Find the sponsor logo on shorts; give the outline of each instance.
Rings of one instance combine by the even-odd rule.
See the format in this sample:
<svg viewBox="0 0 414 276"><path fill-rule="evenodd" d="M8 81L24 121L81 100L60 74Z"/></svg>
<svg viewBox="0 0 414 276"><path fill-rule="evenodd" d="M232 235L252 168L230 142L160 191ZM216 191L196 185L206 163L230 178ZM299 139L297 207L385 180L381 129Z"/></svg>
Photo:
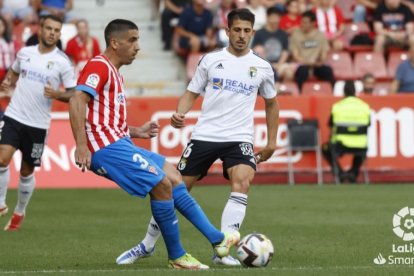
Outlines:
<svg viewBox="0 0 414 276"><path fill-rule="evenodd" d="M96 173L99 175L102 175L100 176L107 174L107 172L104 167L99 167L101 168L97 169Z"/></svg>
<svg viewBox="0 0 414 276"><path fill-rule="evenodd" d="M97 74L90 74L87 78L86 82L84 83L87 85L93 88L96 88L99 82L100 78Z"/></svg>
<svg viewBox="0 0 414 276"><path fill-rule="evenodd" d="M254 155L253 150L253 148L251 144L247 143L242 143L240 144L239 145L239 146L241 150L243 155L252 156Z"/></svg>
<svg viewBox="0 0 414 276"><path fill-rule="evenodd" d="M31 157L34 159L40 159L42 155L44 144L42 144L34 143L32 148Z"/></svg>

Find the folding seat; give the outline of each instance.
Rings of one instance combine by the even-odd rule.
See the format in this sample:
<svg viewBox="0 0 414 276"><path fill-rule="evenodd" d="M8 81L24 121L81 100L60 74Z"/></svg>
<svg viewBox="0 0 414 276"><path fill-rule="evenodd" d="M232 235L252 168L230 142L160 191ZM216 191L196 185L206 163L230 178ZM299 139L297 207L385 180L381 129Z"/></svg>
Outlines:
<svg viewBox="0 0 414 276"><path fill-rule="evenodd" d="M390 52L388 59L387 65L388 75L390 78L394 78L396 71L400 63L406 60L407 58L407 53L405 52L399 51L401 52Z"/></svg>
<svg viewBox="0 0 414 276"><path fill-rule="evenodd" d="M347 52L346 51L343 51L339 52L331 52L328 54L327 63L329 65L332 67L334 74L336 80L346 80L353 79L353 67L351 55Z"/></svg>
<svg viewBox="0 0 414 276"><path fill-rule="evenodd" d="M355 53L354 60L354 75L356 79L360 79L364 74L369 73L373 74L376 79L388 79L388 76L384 57L382 54L373 52L359 52Z"/></svg>
<svg viewBox="0 0 414 276"><path fill-rule="evenodd" d="M300 92L298 87L296 83L294 82L284 82L277 84L278 95L289 95L296 96L300 95Z"/></svg>
<svg viewBox="0 0 414 276"><path fill-rule="evenodd" d="M303 85L301 93L303 95L331 95L332 97L333 93L331 83L324 81L308 81L303 84Z"/></svg>
<svg viewBox="0 0 414 276"><path fill-rule="evenodd" d="M188 55L188 56L186 64L186 71L187 79L190 80L191 80L195 73L198 63L201 58L203 54L204 53L192 53Z"/></svg>

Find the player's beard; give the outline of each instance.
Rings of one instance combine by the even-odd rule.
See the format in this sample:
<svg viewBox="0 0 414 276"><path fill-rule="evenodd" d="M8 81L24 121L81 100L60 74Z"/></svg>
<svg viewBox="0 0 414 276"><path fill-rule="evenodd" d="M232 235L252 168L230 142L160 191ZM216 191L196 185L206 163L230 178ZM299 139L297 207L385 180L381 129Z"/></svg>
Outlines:
<svg viewBox="0 0 414 276"><path fill-rule="evenodd" d="M44 46L44 47L48 48L52 48L56 46L56 42L54 43L50 43L45 39L42 37L41 36L41 41Z"/></svg>

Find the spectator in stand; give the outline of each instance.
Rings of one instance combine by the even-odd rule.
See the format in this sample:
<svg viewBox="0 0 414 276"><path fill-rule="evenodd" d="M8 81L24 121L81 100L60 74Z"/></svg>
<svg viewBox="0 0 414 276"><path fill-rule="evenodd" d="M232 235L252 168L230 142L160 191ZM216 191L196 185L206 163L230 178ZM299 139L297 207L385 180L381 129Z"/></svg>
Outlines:
<svg viewBox="0 0 414 276"><path fill-rule="evenodd" d="M369 15L372 15L373 11L377 8L378 4L383 0L357 0L357 4L354 9L353 22L356 23L366 22L370 22L373 20L369 20Z"/></svg>
<svg viewBox="0 0 414 276"><path fill-rule="evenodd" d="M345 38L343 35L345 29L344 20L341 10L336 6L332 0L317 0L317 6L312 9L316 15L318 30L325 34L333 49L338 51L344 49L345 43Z"/></svg>
<svg viewBox="0 0 414 276"><path fill-rule="evenodd" d="M266 8L269 8L274 7L278 9L279 9L280 12L284 13L286 9L285 8L285 0L262 0L262 1Z"/></svg>
<svg viewBox="0 0 414 276"><path fill-rule="evenodd" d="M164 9L161 15L161 24L162 40L164 44L164 50L171 50L171 44L174 30L174 26L178 23L174 23L174 19L178 21L179 16L183 11L186 6L191 4L191 0L164 0Z"/></svg>
<svg viewBox="0 0 414 276"><path fill-rule="evenodd" d="M333 86L335 82L332 68L325 63L329 49L329 44L323 33L322 33L315 27L316 17L312 11L306 11L302 16L300 28L294 31L291 36L290 44L290 48L294 61L300 64L295 73L295 80L301 89L303 84L309 77L312 74L320 80L329 81Z"/></svg>
<svg viewBox="0 0 414 276"><path fill-rule="evenodd" d="M68 41L65 52L71 59L75 67L76 72L79 73L83 68L87 61L91 58L100 54L100 48L98 40L90 35L89 26L88 22L84 19L79 19L76 24L77 30L77 35Z"/></svg>
<svg viewBox="0 0 414 276"><path fill-rule="evenodd" d="M262 2L262 0L247 0L247 4L246 8L248 8L255 16L254 30L258 30L266 25L266 9Z"/></svg>
<svg viewBox="0 0 414 276"><path fill-rule="evenodd" d="M56 16L60 18L66 23L71 23L75 24L76 23L78 19L74 12L73 11L73 0L43 0L41 1L40 10L40 14L41 16L51 14Z"/></svg>
<svg viewBox="0 0 414 276"><path fill-rule="evenodd" d="M11 33L9 26L6 21L4 17L0 17L0 82L3 80L6 74L13 62L15 58L16 51L14 43L12 40Z"/></svg>
<svg viewBox="0 0 414 276"><path fill-rule="evenodd" d="M389 46L404 47L408 46L408 42L413 42L414 25L413 22L414 18L413 14L408 7L402 4L400 0L384 0L384 2L379 5L374 12L374 30L376 34L375 38L374 51L381 53L384 53L385 48Z"/></svg>
<svg viewBox="0 0 414 276"><path fill-rule="evenodd" d="M213 50L216 46L216 39L212 25L213 21L213 15L209 10L205 8L205 0L192 0L192 5L184 9L184 10L180 16L177 28L177 32L180 37L179 44L180 49L186 52L204 52Z"/></svg>
<svg viewBox="0 0 414 276"><path fill-rule="evenodd" d="M365 73L367 74L364 74L361 80L362 80L362 91L359 93L358 94L372 95L373 94L376 81L376 80L373 74L369 73Z"/></svg>
<svg viewBox="0 0 414 276"><path fill-rule="evenodd" d="M27 24L35 23L37 20L37 16L35 11L37 0L0 0L0 8L1 8L0 12L10 27L15 20L20 20Z"/></svg>
<svg viewBox="0 0 414 276"><path fill-rule="evenodd" d="M227 20L227 16L233 9L237 8L236 1L234 0L222 0L220 4L214 12L213 23L217 37L217 43L219 47L224 47L228 45L228 38L226 32L226 28L228 27Z"/></svg>
<svg viewBox="0 0 414 276"><path fill-rule="evenodd" d="M271 63L275 73L275 80L277 81L280 79L292 80L294 72L290 65L286 64L289 56L288 47L288 36L286 32L279 29L279 25L281 17L282 16L280 10L274 7L272 7L267 10L267 21L265 27L257 31L254 37L252 44L253 51L257 53L260 56L267 59Z"/></svg>
<svg viewBox="0 0 414 276"><path fill-rule="evenodd" d="M288 0L286 4L287 13L281 17L280 28L281 29L285 31L290 35L295 29L299 28L301 19L299 1L297 0Z"/></svg>
<svg viewBox="0 0 414 276"><path fill-rule="evenodd" d="M411 43L408 53L408 58L399 65L396 72L395 77L392 83L391 88L392 93L414 93L414 45Z"/></svg>

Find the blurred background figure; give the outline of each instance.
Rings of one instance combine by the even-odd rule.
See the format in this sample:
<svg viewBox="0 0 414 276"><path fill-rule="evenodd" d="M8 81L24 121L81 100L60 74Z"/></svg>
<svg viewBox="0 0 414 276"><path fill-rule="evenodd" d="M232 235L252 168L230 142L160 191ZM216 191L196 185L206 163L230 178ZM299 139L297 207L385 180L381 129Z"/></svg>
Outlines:
<svg viewBox="0 0 414 276"><path fill-rule="evenodd" d="M79 19L76 24L77 31L77 35L68 41L65 51L72 61L75 67L77 75L81 71L88 60L97 55L101 53L100 48L98 40L90 35L89 26L88 22L84 19Z"/></svg>
<svg viewBox="0 0 414 276"><path fill-rule="evenodd" d="M50 14L54 15L60 18L66 23L71 23L75 24L78 19L76 15L73 10L73 0L42 0L40 6L40 14L41 16L45 15Z"/></svg>
<svg viewBox="0 0 414 276"><path fill-rule="evenodd" d="M384 2L379 5L374 12L374 30L376 34L375 39L374 51L381 53L383 53L387 47L405 47L410 43L414 42L413 34L414 32L414 26L413 22L414 18L413 14L409 8L401 3L401 0L384 0Z"/></svg>
<svg viewBox="0 0 414 276"><path fill-rule="evenodd" d="M354 23L369 22L373 21L372 20L372 16L374 11L382 0L356 0L357 4L354 9L353 20Z"/></svg>
<svg viewBox="0 0 414 276"><path fill-rule="evenodd" d="M217 37L217 46L219 47L223 47L228 45L228 38L226 34L226 30L225 30L228 26L227 16L233 9L237 8L236 1L234 0L221 0L220 4L214 12L213 23Z"/></svg>
<svg viewBox="0 0 414 276"><path fill-rule="evenodd" d="M414 46L412 43L407 54L408 58L399 65L396 72L395 77L391 85L391 93L414 93Z"/></svg>
<svg viewBox="0 0 414 276"><path fill-rule="evenodd" d="M257 30L263 27L266 23L266 9L262 2L262 0L247 0L247 4L246 8L248 8L255 16L255 18L254 29Z"/></svg>
<svg viewBox="0 0 414 276"><path fill-rule="evenodd" d="M184 9L180 16L177 28L177 32L179 36L179 50L184 53L208 52L214 49L217 43L213 28L213 16L209 9L205 9L205 0L192 0L192 5Z"/></svg>
<svg viewBox="0 0 414 276"><path fill-rule="evenodd" d="M293 71L287 62L289 55L288 36L286 32L279 29L279 25L281 17L281 13L279 9L272 7L267 10L267 21L265 27L264 27L257 31L253 39L252 46L253 50L260 56L268 60L271 64L276 73L275 80L278 81L282 79L292 79L293 75Z"/></svg>
<svg viewBox="0 0 414 276"><path fill-rule="evenodd" d="M36 12L37 6L37 0L0 0L0 8L1 8L0 12L10 27L12 26L14 21L19 20L25 23L25 24L29 24L37 22L37 16Z"/></svg>
<svg viewBox="0 0 414 276"><path fill-rule="evenodd" d="M312 9L316 15L318 30L324 33L330 44L333 50L342 50L345 45L345 39L343 35L345 29L344 20L341 10L335 5L335 1L331 0L317 0L317 6Z"/></svg>
<svg viewBox="0 0 414 276"><path fill-rule="evenodd" d="M368 147L367 130L370 123L370 108L368 104L355 96L355 89L354 82L350 80L345 82L344 89L344 96L346 97L333 105L329 121L329 126L332 132L329 142L323 145L323 155L332 168L335 166L338 170L339 180L341 183L348 179L350 183L355 183L360 171L361 166L366 157L366 152ZM348 171L344 171L338 161L338 158L342 156L345 152L348 153L353 151L359 153L363 152L363 154L354 155L352 165Z"/></svg>
<svg viewBox="0 0 414 276"><path fill-rule="evenodd" d="M0 17L0 82L3 80L6 74L13 62L15 58L16 52L14 41L12 39L11 32L10 28L5 19L6 18Z"/></svg>
<svg viewBox="0 0 414 276"><path fill-rule="evenodd" d="M295 73L295 79L300 89L301 89L304 82L312 75L321 80L329 81L333 87L335 82L332 68L326 64L327 56L329 49L329 44L324 34L315 28L316 15L311 11L306 11L302 16L300 28L294 31L291 36L290 44L290 48L292 55L294 61L300 64Z"/></svg>
<svg viewBox="0 0 414 276"><path fill-rule="evenodd" d="M361 94L371 95L373 94L376 82L376 80L373 74L369 73L367 73L361 78L362 84L362 89L360 93Z"/></svg>
<svg viewBox="0 0 414 276"><path fill-rule="evenodd" d="M171 46L174 29L175 26L177 25L179 16L187 5L191 5L192 0L164 0L164 8L161 15L161 22L162 40L164 44L164 50L170 50Z"/></svg>
<svg viewBox="0 0 414 276"><path fill-rule="evenodd" d="M288 0L286 4L287 13L282 16L280 24L280 28L290 34L296 29L299 28L301 19L301 14L299 2L298 0Z"/></svg>

